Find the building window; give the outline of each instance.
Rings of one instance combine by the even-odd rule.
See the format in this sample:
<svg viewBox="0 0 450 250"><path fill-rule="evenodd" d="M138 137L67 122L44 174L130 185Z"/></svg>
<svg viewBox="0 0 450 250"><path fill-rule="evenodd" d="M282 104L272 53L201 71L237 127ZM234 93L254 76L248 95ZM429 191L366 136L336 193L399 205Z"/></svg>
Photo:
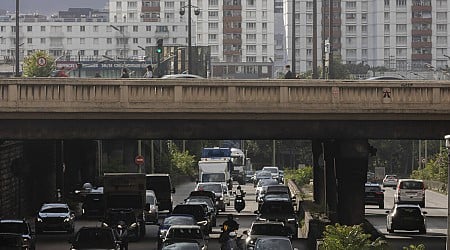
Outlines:
<svg viewBox="0 0 450 250"><path fill-rule="evenodd" d="M267 24L268 23L264 22L262 24L262 30L265 31L267 30Z"/></svg>
<svg viewBox="0 0 450 250"><path fill-rule="evenodd" d="M354 21L356 18L356 13L347 13L346 16L346 20L350 21Z"/></svg>
<svg viewBox="0 0 450 250"><path fill-rule="evenodd" d="M247 6L254 7L255 7L255 0L247 0Z"/></svg>
<svg viewBox="0 0 450 250"><path fill-rule="evenodd" d="M256 11L247 11L246 13L246 17L249 18L256 18Z"/></svg>
<svg viewBox="0 0 450 250"><path fill-rule="evenodd" d="M146 31L149 31L147 32L151 31L151 26L147 25L149 26L146 26Z"/></svg>
<svg viewBox="0 0 450 250"><path fill-rule="evenodd" d="M248 62L256 62L256 57L254 56L248 56L246 57L247 61Z"/></svg>
<svg viewBox="0 0 450 250"><path fill-rule="evenodd" d="M28 44L32 44L32 38L27 38L27 42Z"/></svg>
<svg viewBox="0 0 450 250"><path fill-rule="evenodd" d="M134 25L133 28L133 32L138 32L139 30L137 25Z"/></svg>
<svg viewBox="0 0 450 250"><path fill-rule="evenodd" d="M447 12L437 12L436 15L436 19L440 21L446 21L447 19Z"/></svg>
<svg viewBox="0 0 450 250"><path fill-rule="evenodd" d="M177 43L177 38L172 38L172 43L175 44Z"/></svg>
<svg viewBox="0 0 450 250"><path fill-rule="evenodd" d="M164 32L168 32L168 27L166 26L156 26L156 28L155 32L158 33Z"/></svg>
<svg viewBox="0 0 450 250"><path fill-rule="evenodd" d="M208 11L208 17L211 18L215 19L218 18L218 11Z"/></svg>
<svg viewBox="0 0 450 250"><path fill-rule="evenodd" d="M128 1L130 2L127 2L127 7L130 8L137 8L137 2L132 1Z"/></svg>
<svg viewBox="0 0 450 250"><path fill-rule="evenodd" d="M80 32L85 32L85 26L80 26Z"/></svg>
<svg viewBox="0 0 450 250"><path fill-rule="evenodd" d="M78 52L80 56L85 56L85 50L79 50Z"/></svg>
<svg viewBox="0 0 450 250"><path fill-rule="evenodd" d="M405 24L397 24L396 27L396 32L402 32L402 33L407 31L407 25Z"/></svg>
<svg viewBox="0 0 450 250"><path fill-rule="evenodd" d="M216 22L212 23L208 23L208 29L211 30L217 30L219 25L217 24L219 23Z"/></svg>
<svg viewBox="0 0 450 250"><path fill-rule="evenodd" d="M218 6L218 0L208 0L208 5L211 6Z"/></svg>
<svg viewBox="0 0 450 250"><path fill-rule="evenodd" d="M217 34L208 34L208 41L216 41L217 39Z"/></svg>
<svg viewBox="0 0 450 250"><path fill-rule="evenodd" d="M41 44L45 44L46 42L46 38L40 38L40 42Z"/></svg>
<svg viewBox="0 0 450 250"><path fill-rule="evenodd" d="M248 23L246 23L246 27L248 30L252 30L256 29L256 23L252 22Z"/></svg>
<svg viewBox="0 0 450 250"><path fill-rule="evenodd" d="M99 38L94 38L93 40L93 44L98 45L99 43Z"/></svg>
<svg viewBox="0 0 450 250"><path fill-rule="evenodd" d="M385 21L389 21L390 17L390 12L384 12L384 19Z"/></svg>
<svg viewBox="0 0 450 250"><path fill-rule="evenodd" d="M151 38L146 38L146 44L151 44Z"/></svg>
<svg viewBox="0 0 450 250"><path fill-rule="evenodd" d="M247 34L246 37L247 41L256 41L256 34Z"/></svg>
<svg viewBox="0 0 450 250"><path fill-rule="evenodd" d="M67 26L67 32L72 32L72 26Z"/></svg>
<svg viewBox="0 0 450 250"><path fill-rule="evenodd" d="M72 44L72 38L67 38L67 44L70 45Z"/></svg>
<svg viewBox="0 0 450 250"><path fill-rule="evenodd" d="M405 36L397 36L396 39L396 44L399 45L406 45L407 43L407 37Z"/></svg>
<svg viewBox="0 0 450 250"><path fill-rule="evenodd" d="M99 51L98 50L94 50L93 53L94 56L99 56Z"/></svg>
<svg viewBox="0 0 450 250"><path fill-rule="evenodd" d="M347 25L346 28L346 32L350 34L352 34L356 33L356 25Z"/></svg>
<svg viewBox="0 0 450 250"><path fill-rule="evenodd" d="M356 1L347 1L346 4L346 8L349 9L355 9L356 7Z"/></svg>
<svg viewBox="0 0 450 250"><path fill-rule="evenodd" d="M93 32L99 32L99 27L96 25L94 25L93 28Z"/></svg>
<svg viewBox="0 0 450 250"><path fill-rule="evenodd" d="M399 7L406 7L406 0L397 0L396 2L396 6Z"/></svg>
<svg viewBox="0 0 450 250"><path fill-rule="evenodd" d="M27 32L32 32L32 26L27 26Z"/></svg>
<svg viewBox="0 0 450 250"><path fill-rule="evenodd" d="M390 25L388 24L384 24L384 31L385 33L389 33L390 31Z"/></svg>
<svg viewBox="0 0 450 250"><path fill-rule="evenodd" d="M40 28L41 32L45 32L46 30L46 26L41 26Z"/></svg>
<svg viewBox="0 0 450 250"><path fill-rule="evenodd" d="M80 44L85 44L85 38L80 38Z"/></svg>
<svg viewBox="0 0 450 250"><path fill-rule="evenodd" d="M437 26L436 24L437 32L446 32L447 30L447 25L445 24L437 24Z"/></svg>
<svg viewBox="0 0 450 250"><path fill-rule="evenodd" d="M107 44L112 44L112 38L107 38Z"/></svg>

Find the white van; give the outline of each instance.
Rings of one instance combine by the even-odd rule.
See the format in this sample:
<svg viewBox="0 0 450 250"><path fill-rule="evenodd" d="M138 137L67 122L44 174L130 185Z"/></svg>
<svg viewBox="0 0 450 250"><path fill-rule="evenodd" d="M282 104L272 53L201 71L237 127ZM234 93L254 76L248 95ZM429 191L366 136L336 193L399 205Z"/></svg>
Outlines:
<svg viewBox="0 0 450 250"><path fill-rule="evenodd" d="M399 179L398 181L396 190L394 196L394 202L399 204L404 203L408 203L419 204L422 208L425 207L425 185L423 180L410 179Z"/></svg>

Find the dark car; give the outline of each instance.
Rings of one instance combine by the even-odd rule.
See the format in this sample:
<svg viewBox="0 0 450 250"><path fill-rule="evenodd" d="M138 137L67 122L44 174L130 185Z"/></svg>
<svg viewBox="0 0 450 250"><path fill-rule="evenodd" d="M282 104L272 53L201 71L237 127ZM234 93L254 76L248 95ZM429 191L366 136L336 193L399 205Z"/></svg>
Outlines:
<svg viewBox="0 0 450 250"><path fill-rule="evenodd" d="M206 210L210 218L210 219L212 226L216 226L216 220L218 213L217 201L216 203L215 200L215 196L213 192L207 191L193 191L185 201L186 204L203 204L206 206Z"/></svg>
<svg viewBox="0 0 450 250"><path fill-rule="evenodd" d="M285 237L275 236L266 236L259 238L255 243L255 250L270 250L274 249L281 250L292 250L294 249L291 242L289 238Z"/></svg>
<svg viewBox="0 0 450 250"><path fill-rule="evenodd" d="M35 227L37 233L41 233L44 231L65 231L69 233L74 233L74 221L75 215L73 211L71 211L68 205L64 203L47 203L42 205L40 209L36 218Z"/></svg>
<svg viewBox="0 0 450 250"><path fill-rule="evenodd" d="M295 240L298 236L298 219L295 213L291 202L287 201L271 200L269 201L265 201L261 206L259 210L255 211L257 215L256 221L272 221L283 222L286 228L289 229L289 232Z"/></svg>
<svg viewBox="0 0 450 250"><path fill-rule="evenodd" d="M139 221L136 215L132 209L109 209L107 212L104 222L104 225L111 228L115 228L122 220L126 225L128 238L136 241L140 239L142 235L140 234L141 230Z"/></svg>
<svg viewBox="0 0 450 250"><path fill-rule="evenodd" d="M25 249L35 250L35 244L36 240L34 232L31 229L30 225L27 221L23 220L11 219L4 219L0 220L0 235L6 236L3 234L15 234L20 235L23 241L24 250Z"/></svg>
<svg viewBox="0 0 450 250"><path fill-rule="evenodd" d="M247 170L246 172L245 170L245 177L246 183L249 183L253 181L253 179L255 172L251 170Z"/></svg>
<svg viewBox="0 0 450 250"><path fill-rule="evenodd" d="M97 249L120 250L120 242L117 238L116 235L112 229L107 227L83 227L79 229L79 230L71 241L72 245L70 249L72 250Z"/></svg>
<svg viewBox="0 0 450 250"><path fill-rule="evenodd" d="M375 183L366 183L365 186L365 204L368 205L378 205L380 209L384 209L384 191L379 184Z"/></svg>
<svg viewBox="0 0 450 250"><path fill-rule="evenodd" d="M386 211L387 215L387 231L392 234L396 230L405 230L409 231L418 230L422 234L426 234L426 223L425 216L426 212L422 211L421 206L414 204L395 204L393 208L390 211Z"/></svg>
<svg viewBox="0 0 450 250"><path fill-rule="evenodd" d="M26 246L21 234L5 233L0 233L0 249L3 250L21 250L26 249Z"/></svg>
<svg viewBox="0 0 450 250"><path fill-rule="evenodd" d="M207 249L207 242L203 233L200 227L196 225L174 225L169 228L167 233L162 242L162 246L165 247L165 246L180 242L191 242L195 241L200 247L200 249Z"/></svg>
<svg viewBox="0 0 450 250"><path fill-rule="evenodd" d="M202 183L198 183L195 189L197 191L210 191L214 193L215 195L215 202L217 209L218 210L225 211L225 206L224 193L222 185L222 183L216 182L206 182Z"/></svg>
<svg viewBox="0 0 450 250"><path fill-rule="evenodd" d="M262 236L278 236L291 237L290 230L287 230L282 222L266 222L257 221L253 222L249 230L243 232L243 234L248 236L245 240L246 249L250 250L254 249L255 244L256 240Z"/></svg>
<svg viewBox="0 0 450 250"><path fill-rule="evenodd" d="M159 228L159 232L158 232L160 243L161 243L163 238L165 237L168 230L172 225L198 225L196 220L192 215L188 214L171 214L166 217L160 225Z"/></svg>
<svg viewBox="0 0 450 250"><path fill-rule="evenodd" d="M202 224L201 227L205 235L208 235L212 228L210 216L204 208L204 206L199 204L180 204L174 207L172 214L188 214L193 216L197 222Z"/></svg>

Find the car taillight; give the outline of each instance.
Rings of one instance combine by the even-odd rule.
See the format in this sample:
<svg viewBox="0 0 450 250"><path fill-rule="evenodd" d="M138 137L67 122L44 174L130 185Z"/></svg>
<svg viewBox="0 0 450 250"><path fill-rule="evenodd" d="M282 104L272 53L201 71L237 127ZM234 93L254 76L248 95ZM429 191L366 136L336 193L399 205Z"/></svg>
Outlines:
<svg viewBox="0 0 450 250"><path fill-rule="evenodd" d="M376 192L376 194L380 195L384 193L382 192Z"/></svg>

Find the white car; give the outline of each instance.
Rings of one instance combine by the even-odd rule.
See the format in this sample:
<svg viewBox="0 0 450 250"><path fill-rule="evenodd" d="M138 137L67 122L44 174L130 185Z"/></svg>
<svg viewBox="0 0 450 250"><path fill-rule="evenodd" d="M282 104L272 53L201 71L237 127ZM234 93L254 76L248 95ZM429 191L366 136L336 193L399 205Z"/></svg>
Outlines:
<svg viewBox="0 0 450 250"><path fill-rule="evenodd" d="M382 185L383 183L383 187L396 187L397 185L398 179L396 175L386 175L384 179L383 180Z"/></svg>
<svg viewBox="0 0 450 250"><path fill-rule="evenodd" d="M406 203L413 204L418 204L421 208L425 207L425 186L423 180L409 179L399 179L397 187L394 196L394 202L398 204Z"/></svg>

